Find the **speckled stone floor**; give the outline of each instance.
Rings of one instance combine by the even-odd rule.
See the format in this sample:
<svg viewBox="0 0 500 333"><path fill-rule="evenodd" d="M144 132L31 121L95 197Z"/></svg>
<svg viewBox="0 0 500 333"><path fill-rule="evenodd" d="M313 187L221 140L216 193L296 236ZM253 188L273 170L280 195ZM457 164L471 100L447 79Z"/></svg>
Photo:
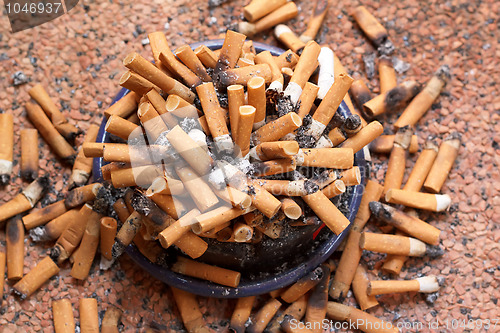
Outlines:
<svg viewBox="0 0 500 333"><path fill-rule="evenodd" d="M376 316L399 323L424 323L421 332L429 332L428 323L437 320L440 326L434 332L464 332L468 329L451 327L452 320L499 320L500 238L500 174L498 170L500 163L500 96L497 82L500 77L499 19L500 1L415 1L362 1L386 27L396 48L395 56L411 65L406 72L398 75L398 82L411 78L424 84L440 64L449 64L453 78L437 101L416 128L421 144L428 135L443 136L454 130L462 133L462 143L458 159L442 191L451 195L453 203L449 212L441 214L422 214L423 218L443 230L442 245L446 250L443 257L435 260L415 259L407 262L400 278L413 278L418 273L441 275L446 280L435 303L429 305L423 296L413 293L380 297L381 305L369 311ZM209 11L207 0L80 1L69 14L30 30L12 34L5 14L0 15L0 111L12 111L15 115L15 146L19 147L19 128L31 127L22 104L28 100L27 89L34 83L42 83L72 121L85 129L92 123L100 124L103 112L119 89L118 79L124 69L120 61L132 50L150 56L150 48L144 41L149 31L164 30L173 47L218 36L237 22L245 1L235 0ZM101 311L113 303L125 311L121 321L125 332L144 331L149 325L170 332L181 332L183 327L168 288L135 266L127 257L123 256L114 270L102 272L93 267L89 278L81 284L70 277L68 268L22 303L10 293L11 285L7 283L0 314L0 332L52 332L51 300L70 296L78 322L77 306L79 297L97 297ZM366 78L362 55L375 51L348 14L359 2L340 0L332 4L318 41L331 45L353 77ZM54 188L38 205L45 205L62 197L71 171L57 160L41 139L40 172L49 174ZM234 302L214 299L200 299L202 310L215 332L225 332ZM19 149L15 153L14 177L11 184L0 190L0 203L7 201L25 185L19 176ZM26 239L25 274L29 271L51 245L35 244ZM290 24L297 33L302 32L314 2L296 1L302 11ZM383 180L386 157L374 156L373 178ZM375 272L380 266L380 256L371 255L362 260ZM31 82L14 87L12 76L21 70ZM256 36L256 40L277 44L268 32ZM377 75L367 81L373 92L379 91ZM3 229L0 233L0 247L5 247L5 235ZM495 329L491 325L490 332L500 331L500 321ZM389 124L395 117L388 117L383 123Z"/></svg>

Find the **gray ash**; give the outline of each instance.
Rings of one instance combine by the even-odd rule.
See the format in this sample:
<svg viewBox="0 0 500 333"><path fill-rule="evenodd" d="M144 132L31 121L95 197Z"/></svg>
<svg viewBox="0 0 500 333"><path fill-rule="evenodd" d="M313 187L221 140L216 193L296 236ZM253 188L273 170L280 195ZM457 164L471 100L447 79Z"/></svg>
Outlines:
<svg viewBox="0 0 500 333"><path fill-rule="evenodd" d="M306 180L304 184L304 186L307 192L307 194L311 194L316 192L319 190L319 186L317 184L310 180Z"/></svg>
<svg viewBox="0 0 500 333"><path fill-rule="evenodd" d="M395 46L394 45L389 39L385 39L378 47L377 50L380 55L382 55L389 56L393 54L395 50Z"/></svg>
<svg viewBox="0 0 500 333"><path fill-rule="evenodd" d="M222 108L228 108L228 96L227 91L225 88L216 86L215 88L219 103Z"/></svg>
<svg viewBox="0 0 500 333"><path fill-rule="evenodd" d="M179 126L187 133L188 133L193 129L201 129L199 123L196 119L192 118L185 118L180 121Z"/></svg>
<svg viewBox="0 0 500 333"><path fill-rule="evenodd" d="M13 86L17 86L25 84L29 82L30 81L28 77L21 71L16 71L12 76Z"/></svg>
<svg viewBox="0 0 500 333"><path fill-rule="evenodd" d="M364 54L362 58L364 63L366 75L367 75L367 78L371 80L375 75L375 64L376 54L374 53L367 53L369 54Z"/></svg>
<svg viewBox="0 0 500 333"><path fill-rule="evenodd" d="M283 92L279 92L275 90L271 89L266 91L266 113L269 117L269 115L276 115L279 117L283 116L291 112L297 112L298 108L300 107L300 103L297 103L297 106L292 104L290 96L286 95L285 96Z"/></svg>

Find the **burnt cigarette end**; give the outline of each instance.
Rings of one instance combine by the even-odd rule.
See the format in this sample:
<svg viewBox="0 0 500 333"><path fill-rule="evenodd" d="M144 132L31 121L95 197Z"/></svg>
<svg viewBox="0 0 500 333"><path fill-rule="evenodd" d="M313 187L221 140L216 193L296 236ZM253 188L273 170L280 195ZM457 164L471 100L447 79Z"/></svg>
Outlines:
<svg viewBox="0 0 500 333"><path fill-rule="evenodd" d="M445 84L449 81L451 77L450 68L448 65L443 65L436 71L435 75L441 79Z"/></svg>
<svg viewBox="0 0 500 333"><path fill-rule="evenodd" d="M113 196L111 192L106 186L101 186L98 190L96 197L92 205L92 208L94 211L104 215L109 215L110 205L110 203L115 201Z"/></svg>
<svg viewBox="0 0 500 333"><path fill-rule="evenodd" d="M430 258L436 258L440 257L444 255L444 249L439 246L433 246L428 245L426 248L425 256L429 257Z"/></svg>
<svg viewBox="0 0 500 333"><path fill-rule="evenodd" d="M395 47L393 43L386 36L385 39L386 40L382 39L377 43L377 41L376 40L375 44L378 45L377 50L380 55L389 56L393 54L395 50Z"/></svg>
<svg viewBox="0 0 500 333"><path fill-rule="evenodd" d="M437 299L439 295L439 292L435 292L433 293L425 294L425 302L429 305L433 305Z"/></svg>
<svg viewBox="0 0 500 333"><path fill-rule="evenodd" d="M409 82L405 85L403 84L398 86L390 90L387 94L384 101L387 111L391 112L396 110L403 106L405 102L414 97L420 90L420 86L415 82Z"/></svg>
<svg viewBox="0 0 500 333"><path fill-rule="evenodd" d="M8 184L9 183L11 178L9 174L1 174L0 177L0 186L4 186Z"/></svg>
<svg viewBox="0 0 500 333"><path fill-rule="evenodd" d="M344 124L343 123L343 128L347 135L351 136L355 134L361 130L362 122L361 123L361 118L359 115L353 114L346 118Z"/></svg>
<svg viewBox="0 0 500 333"><path fill-rule="evenodd" d="M6 236L10 243L15 243L19 241L20 233L19 224L16 222L21 219L21 215L17 215L9 219L9 220L6 225ZM22 227L22 223L21 221L21 225Z"/></svg>
<svg viewBox="0 0 500 333"><path fill-rule="evenodd" d="M37 178L37 171L28 169L21 171L21 177L25 180L29 182L31 182ZM1 184L1 179L0 182Z"/></svg>
<svg viewBox="0 0 500 333"><path fill-rule="evenodd" d="M122 255L126 247L124 244L123 244L118 240L116 240L112 248L112 252L111 254L113 258L113 259L117 259L118 257Z"/></svg>
<svg viewBox="0 0 500 333"><path fill-rule="evenodd" d="M438 149L438 145L435 137L429 136L426 141L424 145L424 149L431 149L436 151L437 153Z"/></svg>
<svg viewBox="0 0 500 333"><path fill-rule="evenodd" d="M27 298L27 294L22 293L15 288L13 288L12 291L14 295L18 297L21 301L25 300Z"/></svg>
<svg viewBox="0 0 500 333"><path fill-rule="evenodd" d="M314 181L310 180L306 180L304 183L304 187L307 193L307 194L311 194L316 192L319 190L319 186Z"/></svg>
<svg viewBox="0 0 500 333"><path fill-rule="evenodd" d="M76 155L77 154L72 154L74 155L71 155L65 158L62 158L62 160L66 163L70 165L73 165L75 161Z"/></svg>
<svg viewBox="0 0 500 333"><path fill-rule="evenodd" d="M49 257L53 260L53 261L57 263L59 258L61 255L61 248L57 245L50 249Z"/></svg>
<svg viewBox="0 0 500 333"><path fill-rule="evenodd" d="M461 134L458 132L453 132L447 136L444 140L445 141L457 140L461 141Z"/></svg>
<svg viewBox="0 0 500 333"><path fill-rule="evenodd" d="M384 221L387 221L392 219L392 211L394 210L392 207L388 206L376 201L369 202L369 206L370 210L375 217Z"/></svg>

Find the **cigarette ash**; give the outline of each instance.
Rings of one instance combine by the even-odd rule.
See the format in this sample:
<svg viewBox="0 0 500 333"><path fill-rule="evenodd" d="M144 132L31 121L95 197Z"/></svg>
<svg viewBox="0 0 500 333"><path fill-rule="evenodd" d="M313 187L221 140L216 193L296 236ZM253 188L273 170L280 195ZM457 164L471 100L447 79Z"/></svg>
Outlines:
<svg viewBox="0 0 500 333"><path fill-rule="evenodd" d="M201 131L201 126L199 125L199 121L193 118L184 118L179 122L179 126L187 133L188 133L193 129L200 129Z"/></svg>
<svg viewBox="0 0 500 333"><path fill-rule="evenodd" d="M431 246L427 245L426 249L425 256L432 259L440 257L444 255L444 249L438 246Z"/></svg>
<svg viewBox="0 0 500 333"><path fill-rule="evenodd" d="M11 77L13 86L19 86L27 83L31 80L21 71L16 71Z"/></svg>
<svg viewBox="0 0 500 333"><path fill-rule="evenodd" d="M219 103L222 108L228 108L228 97L227 90L223 87L219 86L215 86L215 89Z"/></svg>
<svg viewBox="0 0 500 333"><path fill-rule="evenodd" d="M290 96L286 95L282 92L279 92L273 89L271 89L266 91L266 113L268 116L275 115L279 117L283 116L291 112L297 112L300 107L300 102L295 105L292 102Z"/></svg>
<svg viewBox="0 0 500 333"><path fill-rule="evenodd" d="M443 65L436 71L435 75L440 78L443 82L447 83L450 80L451 76L450 69L448 65Z"/></svg>
<svg viewBox="0 0 500 333"><path fill-rule="evenodd" d="M316 141L314 137L308 134L307 133L308 130L312 121L312 116L310 115L306 115L303 120L302 126L299 127L296 131L296 138L295 138L298 143L300 148L313 148L316 143Z"/></svg>
<svg viewBox="0 0 500 333"><path fill-rule="evenodd" d="M367 53L362 56L363 62L365 67L365 71L368 79L371 80L375 75L375 65L376 53Z"/></svg>
<svg viewBox="0 0 500 333"><path fill-rule="evenodd" d="M346 118L343 124L343 128L345 131L352 132L360 128L361 124L361 119L359 115L353 114L355 115L351 115Z"/></svg>
<svg viewBox="0 0 500 333"><path fill-rule="evenodd" d="M386 107L388 112L392 112L397 110L405 99L408 99L408 95L415 96L420 90L420 85L414 85L409 92L405 87L398 86L390 90L387 94L384 100Z"/></svg>
<svg viewBox="0 0 500 333"><path fill-rule="evenodd" d="M377 50L380 55L382 55L389 56L393 54L395 50L395 46L394 45L389 39L385 39L378 47Z"/></svg>
<svg viewBox="0 0 500 333"><path fill-rule="evenodd" d="M408 63L400 59L395 56L393 56L392 59L392 63L394 68L398 74L402 74L409 70L411 67L412 66Z"/></svg>

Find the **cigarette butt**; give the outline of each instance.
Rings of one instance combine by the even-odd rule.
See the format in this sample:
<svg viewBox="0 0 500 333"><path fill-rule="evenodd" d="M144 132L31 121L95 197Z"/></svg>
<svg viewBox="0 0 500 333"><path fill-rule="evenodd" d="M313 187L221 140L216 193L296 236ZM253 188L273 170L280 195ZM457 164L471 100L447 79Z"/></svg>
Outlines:
<svg viewBox="0 0 500 333"><path fill-rule="evenodd" d="M291 304L279 315L274 317L270 324L266 328L266 330L272 333L277 333L281 332L280 328L282 323L285 322L285 318L292 318L297 320L297 321L301 320L305 313L307 305L307 295L303 295L297 300ZM281 290L280 294L283 292Z"/></svg>
<svg viewBox="0 0 500 333"><path fill-rule="evenodd" d="M339 175L340 179L344 182L346 186L350 186L359 185L361 182L361 172L359 167L358 166L354 166L351 168L343 171L339 173Z"/></svg>
<svg viewBox="0 0 500 333"><path fill-rule="evenodd" d="M281 209L285 215L286 216L291 219L294 220L298 219L302 214L302 208L298 205L296 201L290 198L283 198L280 200L282 204Z"/></svg>
<svg viewBox="0 0 500 333"><path fill-rule="evenodd" d="M254 171L254 175L258 177L275 175L290 172L295 170L297 165L293 158L280 158L282 159L271 160L263 162L252 163L252 167Z"/></svg>
<svg viewBox="0 0 500 333"><path fill-rule="evenodd" d="M439 245L440 230L421 220L416 217L401 212L390 206L374 201L369 204L371 210L375 217L393 226L411 236L431 245Z"/></svg>
<svg viewBox="0 0 500 333"><path fill-rule="evenodd" d="M363 106L364 104L372 99L370 90L367 86L363 80L359 79L355 80L354 80L349 90L356 104L360 110L363 110Z"/></svg>
<svg viewBox="0 0 500 333"><path fill-rule="evenodd" d="M132 167L126 163L112 162L110 163L104 164L101 168L102 176L103 180L110 181L111 181L111 172L115 170L127 168L128 168Z"/></svg>
<svg viewBox="0 0 500 333"><path fill-rule="evenodd" d="M387 255L381 268L382 270L391 274L398 275L399 275L404 264L408 257L403 255ZM405 236L406 234L405 233L400 231L401 230L397 230L395 235Z"/></svg>
<svg viewBox="0 0 500 333"><path fill-rule="evenodd" d="M337 180L336 180L331 184L321 190L322 193L329 199L330 199L345 192L346 190L346 185L343 180L339 179Z"/></svg>
<svg viewBox="0 0 500 333"><path fill-rule="evenodd" d="M146 229L147 228L141 228L134 238L133 241L139 252L151 262L158 265L165 265L166 255L163 248L157 243L153 240ZM146 218L143 219L146 220Z"/></svg>
<svg viewBox="0 0 500 333"><path fill-rule="evenodd" d="M81 132L78 128L68 122L68 121L65 117L57 107L44 88L39 84L37 84L29 90L29 94L41 107L53 124L57 130L64 138L70 142L73 142L74 140Z"/></svg>
<svg viewBox="0 0 500 333"><path fill-rule="evenodd" d="M243 58L239 58L237 62L237 66L240 67L245 67L255 65L254 61L247 59Z"/></svg>
<svg viewBox="0 0 500 333"><path fill-rule="evenodd" d="M65 139L56 129L38 105L29 102L25 104L28 117L33 124L44 139L59 157L71 164L73 163L76 153L69 143Z"/></svg>
<svg viewBox="0 0 500 333"><path fill-rule="evenodd" d="M272 73L269 65L264 63L260 64L243 67L231 69L221 72L219 76L220 82L224 86L235 85L237 84L246 86L251 79L255 77L262 77L265 81L265 83L270 83L272 79Z"/></svg>
<svg viewBox="0 0 500 333"><path fill-rule="evenodd" d="M371 13L363 6L359 6L354 9L353 14L351 14L360 27L369 39L377 46L383 44L387 39L388 35L387 31Z"/></svg>
<svg viewBox="0 0 500 333"><path fill-rule="evenodd" d="M94 333L99 332L99 320L97 300L94 298L80 298L79 301L80 326L81 333Z"/></svg>
<svg viewBox="0 0 500 333"><path fill-rule="evenodd" d="M301 34L300 39L305 42L307 42L315 38L319 31L326 15L328 10L329 5L329 1L325 0L317 0L311 16L309 20L307 25L307 29Z"/></svg>
<svg viewBox="0 0 500 333"><path fill-rule="evenodd" d="M338 76L333 84L314 113L312 122L308 130L308 134L312 135L317 140L321 135L333 117L337 109L347 92L353 80L351 77L344 73Z"/></svg>
<svg viewBox="0 0 500 333"><path fill-rule="evenodd" d="M65 206L64 200L60 200L52 204L40 209L32 211L31 213L27 215L22 217L22 219L25 229L29 230L42 225L50 221L67 212L67 208Z"/></svg>
<svg viewBox="0 0 500 333"><path fill-rule="evenodd" d="M275 314L276 314L282 304L278 300L274 299L270 299L254 316L251 325L246 329L250 333L262 333Z"/></svg>
<svg viewBox="0 0 500 333"><path fill-rule="evenodd" d="M207 211L216 205L219 201L217 197L213 192L210 187L202 178L198 176L192 168L186 166L184 167L176 168L176 172L179 177L183 183L184 186L191 196L198 209L202 212Z"/></svg>
<svg viewBox="0 0 500 333"><path fill-rule="evenodd" d="M112 257L115 259L119 257L124 251L127 246L130 245L133 239L138 232L142 224L142 219L140 215L137 211L133 211L123 224L116 235L114 243L112 247Z"/></svg>
<svg viewBox="0 0 500 333"><path fill-rule="evenodd" d="M196 118L203 115L200 111L192 104L186 101L180 97L176 95L169 95L166 100L165 105L166 112L172 113L175 116L179 118Z"/></svg>
<svg viewBox="0 0 500 333"><path fill-rule="evenodd" d="M210 211L195 217L196 223L192 224L191 228L195 234L200 234L204 232L208 231L219 225L221 225L243 214L245 211L239 208L234 208L226 206L222 206Z"/></svg>
<svg viewBox="0 0 500 333"><path fill-rule="evenodd" d="M299 57L296 53L289 49L277 57L274 57L274 60L279 69L285 68L294 69L297 63L298 63Z"/></svg>
<svg viewBox="0 0 500 333"><path fill-rule="evenodd" d="M84 142L82 145L82 150L85 156L85 157L89 158L98 157L103 157L104 153L104 149L106 145L114 145L112 144L101 143L93 142Z"/></svg>
<svg viewBox="0 0 500 333"><path fill-rule="evenodd" d="M84 185L88 180L90 176L92 169L93 162L93 158L87 158L84 153L82 147L76 156L75 161L73 165L72 172L70 179L70 183L68 187L70 190L76 187ZM97 125L91 124L88 129L85 137L84 142L95 142L98 134L99 128Z"/></svg>
<svg viewBox="0 0 500 333"><path fill-rule="evenodd" d="M294 2L287 2L287 3L271 12L259 20L254 22L255 23L241 22L239 23L238 30L245 35L250 37L258 33L271 28L279 24L287 21L297 16L298 14L298 8Z"/></svg>
<svg viewBox="0 0 500 333"><path fill-rule="evenodd" d="M256 159L264 161L267 160L282 158L288 158L292 157L298 153L300 148L296 141L275 141L271 142L264 142L255 147L255 156L252 155L252 157L256 157Z"/></svg>
<svg viewBox="0 0 500 333"><path fill-rule="evenodd" d="M367 118L373 118L385 113L392 113L396 112L405 106L407 102L413 98L419 92L419 86L417 82L413 81L406 81L389 90L384 92L363 104L363 110Z"/></svg>
<svg viewBox="0 0 500 333"><path fill-rule="evenodd" d="M302 53L296 66L293 74L284 92L285 95L290 96L291 101L294 105L298 101L304 87L304 86L318 66L318 57L322 48L314 41L309 41L304 47Z"/></svg>
<svg viewBox="0 0 500 333"><path fill-rule="evenodd" d="M335 75L335 65L334 54L331 48L327 47L321 47L320 53L318 56L319 70L317 78L317 84L319 87L318 95L318 99L322 100L325 96L331 87L335 80L335 78L340 76L341 74ZM343 75L348 73L345 71L341 73ZM348 94L344 95L344 98L349 95Z"/></svg>
<svg viewBox="0 0 500 333"><path fill-rule="evenodd" d="M347 137L343 131L338 127L336 127L329 131L328 136L328 137L332 143L332 146L335 147L339 146L339 145L347 139Z"/></svg>
<svg viewBox="0 0 500 333"><path fill-rule="evenodd" d="M0 250L0 306L3 300L4 290L5 276L6 260L6 256L5 252L1 252Z"/></svg>
<svg viewBox="0 0 500 333"><path fill-rule="evenodd" d="M406 206L430 211L439 212L444 211L448 209L451 203L451 199L449 195L445 194L444 195L428 193L416 192L409 191L396 189L390 189L385 196L385 200L390 203L401 204Z"/></svg>
<svg viewBox="0 0 500 333"><path fill-rule="evenodd" d="M277 141L283 137L287 134L292 132L298 128L302 125L302 120L295 112L291 112L283 116L282 116L271 122L266 124L257 130L252 134L252 140L255 144L259 144L265 142L273 141Z"/></svg>
<svg viewBox="0 0 500 333"><path fill-rule="evenodd" d="M234 68L239 58L242 51L243 45L246 38L245 34L242 34L231 30L227 30L221 50L215 68L215 73L219 73L226 70Z"/></svg>
<svg viewBox="0 0 500 333"><path fill-rule="evenodd" d="M253 227L246 225L248 224L242 223L235 223L235 224L232 231L234 238L235 242L247 242L251 240L253 235Z"/></svg>
<svg viewBox="0 0 500 333"><path fill-rule="evenodd" d="M202 45L200 46L194 50L194 52L203 64L205 67L214 69L217 63L218 59L218 58L213 51L206 46Z"/></svg>
<svg viewBox="0 0 500 333"><path fill-rule="evenodd" d="M176 263L170 268L177 273L213 282L219 284L235 288L239 285L241 274L238 272L206 264L179 256Z"/></svg>
<svg viewBox="0 0 500 333"><path fill-rule="evenodd" d="M75 324L72 305L69 299L62 299L58 300L54 300L52 303L52 309L54 325L54 329L56 333L71 333L75 332Z"/></svg>
<svg viewBox="0 0 500 333"><path fill-rule="evenodd" d="M257 181L253 180L250 183L254 191L250 194L252 198L252 202L255 207L266 216L269 218L273 217L278 211L281 206L281 202L277 199L270 193L262 187L260 185Z"/></svg>
<svg viewBox="0 0 500 333"><path fill-rule="evenodd" d="M123 198L118 198L112 206L114 210L117 214L119 220L120 220L123 224L126 220L130 215L130 213L126 204Z"/></svg>
<svg viewBox="0 0 500 333"><path fill-rule="evenodd" d="M265 123L266 113L266 97L265 84L266 82L264 78L258 76L250 79L247 84L248 100L248 104L255 107L254 130L260 128ZM268 66L267 64L264 65Z"/></svg>
<svg viewBox="0 0 500 333"><path fill-rule="evenodd" d="M372 296L392 293L415 292L430 293L435 292L439 290L439 284L436 276L427 276L411 280L382 280L370 281L367 290L368 294Z"/></svg>
<svg viewBox="0 0 500 333"><path fill-rule="evenodd" d="M237 143L237 133L239 129L238 127L239 117L239 108L245 104L245 98L244 87L241 85L232 85L227 87L229 112L230 126L234 142Z"/></svg>
<svg viewBox="0 0 500 333"><path fill-rule="evenodd" d="M384 194L390 189L400 189L403 181L406 165L407 151L409 147L413 133L413 129L407 126L406 127L399 129L395 136L394 144L390 155L386 173L384 183Z"/></svg>
<svg viewBox="0 0 500 333"><path fill-rule="evenodd" d="M160 208L173 218L178 219L179 217L184 215L187 211L186 205L183 204L182 200L180 200L175 196L167 195L155 194L150 197L159 208Z"/></svg>
<svg viewBox="0 0 500 333"><path fill-rule="evenodd" d="M198 258L204 254L208 248L208 244L203 239L196 235L191 231L186 232L175 244L180 250L193 259Z"/></svg>
<svg viewBox="0 0 500 333"><path fill-rule="evenodd" d="M70 275L79 280L84 280L88 275L96 253L99 244L101 224L100 221L102 217L95 215L88 220L79 248L74 257L74 261ZM108 254L112 254L110 250Z"/></svg>
<svg viewBox="0 0 500 333"><path fill-rule="evenodd" d="M345 321L362 331L368 333L398 333L400 330L391 323L388 323L365 312L353 307L334 302L328 302L327 311L327 316L332 319L340 321Z"/></svg>
<svg viewBox="0 0 500 333"><path fill-rule="evenodd" d="M424 188L431 193L439 193L444 183L448 177L450 171L457 157L460 146L460 135L457 133L452 133L451 135L444 139L439 148L439 150L435 160L424 182Z"/></svg>
<svg viewBox="0 0 500 333"><path fill-rule="evenodd" d="M183 184L180 180L166 176L162 176L155 178L151 185L147 190L145 194L149 197L155 194L183 195L185 189Z"/></svg>
<svg viewBox="0 0 500 333"><path fill-rule="evenodd" d="M354 154L352 148L311 148L309 149L303 148L295 157L298 166L302 166L317 167L335 169L348 169L353 167L354 159Z"/></svg>
<svg viewBox="0 0 500 333"><path fill-rule="evenodd" d="M108 260L112 260L112 256L111 254L114 241L117 231L117 222L114 218L108 217L103 217L100 222L100 251L103 256Z"/></svg>
<svg viewBox="0 0 500 333"><path fill-rule="evenodd" d="M204 82L211 82L212 78L208 74L206 69L203 64L191 48L187 45L184 45L176 49L175 53L178 58L194 73Z"/></svg>
<svg viewBox="0 0 500 333"><path fill-rule="evenodd" d="M279 91L280 93L283 89L284 80L283 82L283 76L281 72L281 68L277 65L275 60L270 51L263 51L256 55L254 59L255 64L268 64L271 70L272 77L271 79L272 81L268 89L273 89Z"/></svg>
<svg viewBox="0 0 500 333"><path fill-rule="evenodd" d="M371 152L380 153L390 153L392 149L394 143L395 135L381 135L371 142L369 146ZM411 141L408 150L409 153L412 154L417 152L419 148L418 139L417 135L412 135Z"/></svg>
<svg viewBox="0 0 500 333"><path fill-rule="evenodd" d="M107 308L102 321L101 328L101 333L118 333L119 331L118 326L120 319L122 315L122 310L121 310L115 306L109 304Z"/></svg>
<svg viewBox="0 0 500 333"><path fill-rule="evenodd" d="M353 292L357 302L362 310L364 311L368 309L372 308L378 305L379 303L373 294L368 296L367 291L370 281L364 267L360 264L357 268L352 282L352 286Z"/></svg>
<svg viewBox="0 0 500 333"><path fill-rule="evenodd" d="M246 209L250 207L252 203L252 199L248 194L238 190L230 186L228 186L220 190L214 190L218 197L229 203L231 203L234 207L238 207L242 209Z"/></svg>
<svg viewBox="0 0 500 333"><path fill-rule="evenodd" d="M402 236L385 234L379 234L364 232L361 235L359 245L361 249L376 252L390 254L413 256L423 256L426 252L426 244L414 238Z"/></svg>
<svg viewBox="0 0 500 333"><path fill-rule="evenodd" d="M45 176L38 178L28 185L24 190L9 201L0 206L0 222L31 209L41 198L45 192L48 187L48 178Z"/></svg>
<svg viewBox="0 0 500 333"><path fill-rule="evenodd" d="M137 114L140 120L140 122L144 128L149 142L155 142L162 133L168 130L168 127L158 112L153 106L150 102L145 102L140 104Z"/></svg>
<svg viewBox="0 0 500 333"><path fill-rule="evenodd" d="M159 232L158 238L161 244L165 248L167 248L174 244L185 234L190 230L192 225L196 222L195 218L201 214L198 209L193 209L183 216L160 233Z"/></svg>
<svg viewBox="0 0 500 333"><path fill-rule="evenodd" d="M23 276L24 258L25 254L24 247L24 228L21 220L21 216L17 215L8 220L6 224L6 239L7 261L7 276L9 280L13 280L15 281L20 280ZM1 278L3 279L3 275Z"/></svg>
<svg viewBox="0 0 500 333"><path fill-rule="evenodd" d="M133 114L137 109L139 97L135 92L130 92L124 96L119 100L114 103L106 110L104 112L105 117L108 118L113 115L123 118L126 118Z"/></svg>
<svg viewBox="0 0 500 333"><path fill-rule="evenodd" d="M416 124L427 111L438 97L449 79L450 75L448 66L444 65L439 68L438 70L416 97L409 104L394 124L395 128L400 128L409 125L411 126Z"/></svg>
<svg viewBox="0 0 500 333"><path fill-rule="evenodd" d="M321 324L310 323L306 324L299 321L295 321L292 325L292 317L289 316L285 316L282 321L280 325L281 329L286 333L312 333L313 331L309 329L308 329L306 325L317 325L321 326Z"/></svg>
<svg viewBox="0 0 500 333"><path fill-rule="evenodd" d="M293 52L297 52L305 47L306 43L301 40L288 26L283 24L278 24L274 29L274 33L277 39L288 48L292 50Z"/></svg>
<svg viewBox="0 0 500 333"><path fill-rule="evenodd" d="M240 150L242 156L246 156L250 149L250 140L255 119L256 113L256 108L252 106L248 105L243 105L239 107L238 124L236 128L236 132L237 132L235 144Z"/></svg>
<svg viewBox="0 0 500 333"><path fill-rule="evenodd" d="M327 265L322 265L323 274L321 279L319 282L312 290L309 297L305 317L305 322L312 324L313 329L312 331L316 333L320 333L323 329L321 323L324 321L327 309L328 296L328 292L330 277L330 270Z"/></svg>
<svg viewBox="0 0 500 333"><path fill-rule="evenodd" d="M174 73L183 80L188 87L193 88L202 83L202 80L192 71L189 68L179 61L170 49L168 45L165 45L162 49L159 55L159 58L163 66L165 66L170 72Z"/></svg>
<svg viewBox="0 0 500 333"><path fill-rule="evenodd" d="M284 221L285 217L284 213L280 212L267 224L261 224L257 226L256 225L256 229L260 230L262 233L272 239L276 239L280 238L283 230L283 224L279 222Z"/></svg>
<svg viewBox="0 0 500 333"><path fill-rule="evenodd" d="M318 93L320 87L310 82L306 82L299 99L300 105L299 109L297 113L302 119L309 114L311 110Z"/></svg>
<svg viewBox="0 0 500 333"><path fill-rule="evenodd" d="M404 187L403 186L403 190L419 192L420 191L438 153L438 147L433 139L428 139L425 144L423 150L419 156L412 170Z"/></svg>
<svg viewBox="0 0 500 333"><path fill-rule="evenodd" d="M111 170L111 182L115 188L119 188L131 186L138 186L149 187L155 178L163 174L163 172L159 166L151 165L144 166L140 166L121 169Z"/></svg>
<svg viewBox="0 0 500 333"><path fill-rule="evenodd" d="M152 89L159 89L158 87L144 78L137 74L129 70L120 76L119 85L138 94L136 95L142 96Z"/></svg>
<svg viewBox="0 0 500 333"><path fill-rule="evenodd" d="M345 119L342 125L342 128L347 136L347 137L351 137L358 133L363 127L363 125L361 121L361 117L355 114L353 114L345 118Z"/></svg>
<svg viewBox="0 0 500 333"><path fill-rule="evenodd" d="M166 66L163 65L159 57L161 52L166 48L169 48L167 39L164 33L160 31L156 31L148 34L149 43L153 55L154 61L155 66L167 75L173 77L174 74L169 71Z"/></svg>
<svg viewBox="0 0 500 333"><path fill-rule="evenodd" d="M5 185L9 183L12 171L13 163L13 152L14 138L13 115L10 113L1 113L0 116L0 185ZM38 163L37 166L38 169Z"/></svg>
<svg viewBox="0 0 500 333"><path fill-rule="evenodd" d="M105 131L109 133L117 136L127 141L131 135L139 126L125 119L115 115L111 115L108 119L105 127Z"/></svg>
<svg viewBox="0 0 500 333"><path fill-rule="evenodd" d="M341 144L341 147L346 148L353 148L354 153L356 153L376 138L383 133L383 127L381 123L377 121L372 121L366 126L361 129L357 134L350 138L349 138Z"/></svg>
<svg viewBox="0 0 500 333"><path fill-rule="evenodd" d="M318 267L296 282L292 285L285 291L281 295L281 299L287 303L291 303L295 302L320 282L323 276L323 267Z"/></svg>
<svg viewBox="0 0 500 333"><path fill-rule="evenodd" d="M56 264L51 258L47 256L43 259L27 274L20 280L15 284L13 288L15 293L19 296L21 300L25 299L38 289L53 276L59 272L59 268Z"/></svg>
<svg viewBox="0 0 500 333"><path fill-rule="evenodd" d="M396 73L391 59L386 56L382 56L379 60L378 66L380 85L380 90L382 94L389 91L397 86Z"/></svg>
<svg viewBox="0 0 500 333"><path fill-rule="evenodd" d="M209 332L206 327L207 325L200 310L198 302L195 295L190 293L186 291L171 287L175 302L180 313L184 325L188 332L199 333L207 333Z"/></svg>
<svg viewBox="0 0 500 333"><path fill-rule="evenodd" d="M292 77L294 72L292 69L286 67L282 67L284 68L281 68L281 72L283 76L284 80L284 86L288 86L289 83L291 78ZM296 93L297 94L299 94L298 90Z"/></svg>
<svg viewBox="0 0 500 333"><path fill-rule="evenodd" d="M123 62L126 67L131 70L140 75L152 83L156 85L168 94L175 94L189 102L193 102L195 97L194 93L181 83L170 77L137 53L133 52L126 56Z"/></svg>
<svg viewBox="0 0 500 333"><path fill-rule="evenodd" d="M95 199L99 191L103 186L101 183L95 183L76 188L70 191L66 194L65 203L66 208L69 209L79 206L87 202L91 201Z"/></svg>
<svg viewBox="0 0 500 333"><path fill-rule="evenodd" d="M286 0L273 0L269 1L259 0L252 0L248 5L243 8L243 14L246 20L250 22L254 22L275 10L286 4Z"/></svg>
<svg viewBox="0 0 500 333"><path fill-rule="evenodd" d="M250 317L251 311L255 302L255 296L251 296L247 297L242 297L238 299L231 317L230 324L231 329L238 333L244 333L246 328L246 323Z"/></svg>
<svg viewBox="0 0 500 333"><path fill-rule="evenodd" d="M33 231L37 236L37 238L41 241L56 240L63 232L66 228L74 219L79 217L79 213L80 207L69 210L67 210L59 216L56 217L51 220L37 232L38 228ZM32 238L33 238L32 232L30 233Z"/></svg>

